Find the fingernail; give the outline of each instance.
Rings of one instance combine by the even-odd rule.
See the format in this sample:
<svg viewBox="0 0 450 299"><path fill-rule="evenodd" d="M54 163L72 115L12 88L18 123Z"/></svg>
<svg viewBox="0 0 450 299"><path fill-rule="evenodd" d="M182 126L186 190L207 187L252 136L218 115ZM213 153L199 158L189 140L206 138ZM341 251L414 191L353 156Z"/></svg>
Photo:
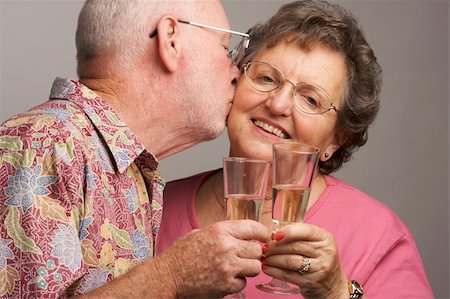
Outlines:
<svg viewBox="0 0 450 299"><path fill-rule="evenodd" d="M267 244L263 244L262 247L262 251L264 255L268 250L269 249Z"/></svg>
<svg viewBox="0 0 450 299"><path fill-rule="evenodd" d="M276 232L273 236L272 240L273 239L279 241L283 239L284 235L284 233L282 232Z"/></svg>

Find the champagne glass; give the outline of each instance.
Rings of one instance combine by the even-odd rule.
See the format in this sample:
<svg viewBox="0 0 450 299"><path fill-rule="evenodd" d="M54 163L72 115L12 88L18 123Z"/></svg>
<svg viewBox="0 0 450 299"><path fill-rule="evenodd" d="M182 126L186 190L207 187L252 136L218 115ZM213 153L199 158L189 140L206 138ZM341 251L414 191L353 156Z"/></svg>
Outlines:
<svg viewBox="0 0 450 299"><path fill-rule="evenodd" d="M262 212L262 208L268 184L269 176L270 162L268 161L244 158L240 157L227 157L223 159L224 177L224 193L226 205L226 216L228 220L238 220L249 219L259 221ZM224 298L246 298L245 293L241 291L236 293L229 295Z"/></svg>
<svg viewBox="0 0 450 299"><path fill-rule="evenodd" d="M276 232L281 227L294 223L303 222L305 212L307 207L313 176L317 166L319 154L319 148L313 146L297 143L277 143L273 145L272 180L273 199L272 206L272 217L273 231ZM300 293L299 287L274 278L269 282L256 285L257 288L266 292L278 294L296 294Z"/></svg>
<svg viewBox="0 0 450 299"><path fill-rule="evenodd" d="M226 216L228 220L238 220L249 219L258 221L261 215L262 207L268 183L269 172L270 166L270 162L268 161L238 157L228 157L223 159L224 165L224 193L226 205Z"/></svg>

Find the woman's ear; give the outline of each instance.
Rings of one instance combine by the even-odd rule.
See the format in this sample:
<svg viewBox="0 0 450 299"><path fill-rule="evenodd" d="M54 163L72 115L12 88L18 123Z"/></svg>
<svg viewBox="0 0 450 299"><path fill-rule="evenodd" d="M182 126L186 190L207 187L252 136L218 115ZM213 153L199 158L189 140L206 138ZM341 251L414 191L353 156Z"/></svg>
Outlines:
<svg viewBox="0 0 450 299"><path fill-rule="evenodd" d="M334 152L338 150L341 146L341 145L345 143L346 139L347 138L344 138L337 133L335 135L333 143L331 143L323 149L319 158L320 158L320 161L324 162L330 159Z"/></svg>
<svg viewBox="0 0 450 299"><path fill-rule="evenodd" d="M330 159L333 154L340 146L336 144L329 144L321 153L320 157L320 161L324 162Z"/></svg>
<svg viewBox="0 0 450 299"><path fill-rule="evenodd" d="M178 67L181 55L181 49L179 37L179 30L178 28L179 24L176 18L170 15L165 15L167 16L163 16L157 24L157 35L158 49L160 56L162 64L166 66L167 70L170 72L174 72Z"/></svg>

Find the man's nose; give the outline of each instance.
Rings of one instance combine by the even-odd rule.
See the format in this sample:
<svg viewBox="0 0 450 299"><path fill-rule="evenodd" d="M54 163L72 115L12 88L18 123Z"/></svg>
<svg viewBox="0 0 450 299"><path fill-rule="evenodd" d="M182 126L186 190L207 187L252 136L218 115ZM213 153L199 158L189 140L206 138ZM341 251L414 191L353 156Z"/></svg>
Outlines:
<svg viewBox="0 0 450 299"><path fill-rule="evenodd" d="M233 63L232 65L231 76L231 83L235 86L237 83L241 75L241 73L238 67Z"/></svg>

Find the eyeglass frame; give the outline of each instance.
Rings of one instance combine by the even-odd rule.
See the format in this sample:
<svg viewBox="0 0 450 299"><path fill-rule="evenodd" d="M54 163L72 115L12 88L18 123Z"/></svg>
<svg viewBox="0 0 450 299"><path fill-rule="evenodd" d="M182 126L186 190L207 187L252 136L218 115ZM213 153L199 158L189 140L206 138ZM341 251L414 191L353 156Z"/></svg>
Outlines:
<svg viewBox="0 0 450 299"><path fill-rule="evenodd" d="M287 81L293 85L293 88L291 94L292 99L294 102L294 106L299 110L307 114L314 115L318 115L326 113L331 110L334 110L339 115L340 110L336 108L331 97L321 88L314 84L306 82L301 82L301 81L296 84L284 76L283 72L274 66L266 62L258 61L249 61L242 66L243 72L244 70L245 77L249 85L255 90L260 92L267 93L274 91L283 86L285 81ZM306 84L311 86L317 89L326 96L330 103L330 106L323 111L318 113L313 113L305 111L299 108L297 104L295 104L294 97L294 93L296 89L299 84ZM252 63L259 63L267 65L271 67L280 73L282 77L282 84L280 84L274 88L270 90L266 91L257 89L254 85L253 81L247 74L248 69Z"/></svg>
<svg viewBox="0 0 450 299"><path fill-rule="evenodd" d="M176 19L179 23L191 25L196 26L202 28L212 29L218 31L236 35L241 36L242 40L230 51L227 47L226 49L228 52L228 58L230 58L234 64L238 65L238 64L243 57L250 43L250 36L249 34L236 31L232 30L224 29L219 27L207 25L195 22L185 21L187 20ZM149 34L149 38L154 38L157 34L157 28ZM237 56L237 53L239 53L242 55ZM243 56L239 58L239 56Z"/></svg>

